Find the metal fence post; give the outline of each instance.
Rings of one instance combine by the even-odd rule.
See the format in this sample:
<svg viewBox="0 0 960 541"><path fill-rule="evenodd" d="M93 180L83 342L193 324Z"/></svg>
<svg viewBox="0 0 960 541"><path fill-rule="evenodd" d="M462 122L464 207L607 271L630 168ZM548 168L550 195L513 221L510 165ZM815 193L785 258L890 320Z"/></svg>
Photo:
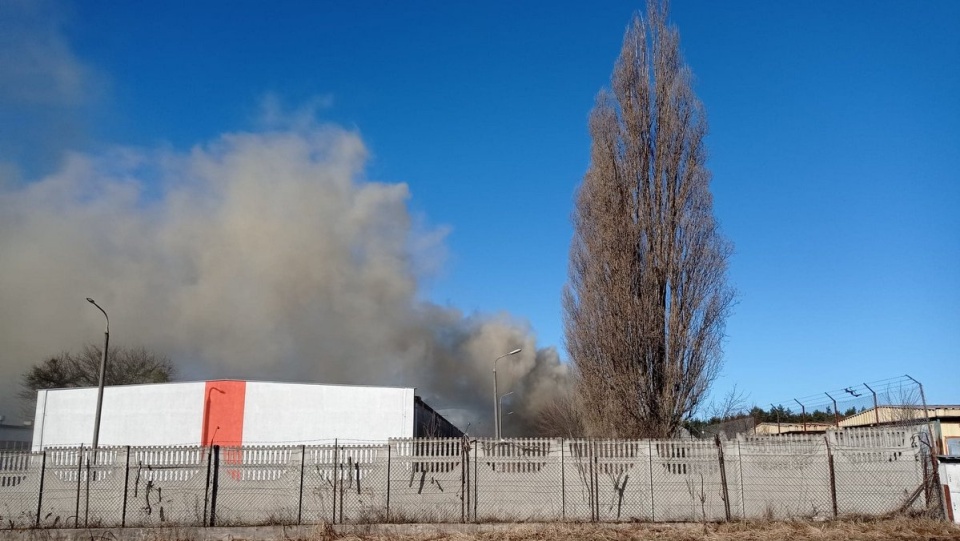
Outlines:
<svg viewBox="0 0 960 541"><path fill-rule="evenodd" d="M596 459L595 452L595 445L592 441L588 447L590 454L588 458L589 472L589 501L591 509L591 521L595 522L598 520L596 507L594 479Z"/></svg>
<svg viewBox="0 0 960 541"><path fill-rule="evenodd" d="M340 459L338 463L340 475L340 524L343 524L343 459Z"/></svg>
<svg viewBox="0 0 960 541"><path fill-rule="evenodd" d="M924 460L924 491L926 504L928 509L931 507L931 499L935 497L944 517L948 516L946 499L939 483L939 463L936 456L940 451L947 453L947 449L941 449L940 440L934 436L934 431L932 427L932 422L925 397L923 386L920 382L908 375L904 375L918 386L924 410L925 422L930 440L928 457L930 461L930 468L928 469ZM921 445L921 455L922 453L922 443Z"/></svg>
<svg viewBox="0 0 960 541"><path fill-rule="evenodd" d="M338 440L335 438L334 453L333 458L334 458L331 470L331 475L333 483L332 498L333 503L331 524L336 524L337 514L337 488L338 466Z"/></svg>
<svg viewBox="0 0 960 541"><path fill-rule="evenodd" d="M297 524L299 525L302 523L303 491L305 467L305 445L301 445L301 463L299 485L298 508L298 513Z"/></svg>
<svg viewBox="0 0 960 541"><path fill-rule="evenodd" d="M82 477L83 457L83 445L81 444L78 451L78 461L77 480L77 484L75 506L75 528L79 528L79 517L80 495Z"/></svg>
<svg viewBox="0 0 960 541"><path fill-rule="evenodd" d="M594 492L593 497L595 521L600 522L599 487L599 469L597 449L598 448L594 447L593 462L593 480L592 478Z"/></svg>
<svg viewBox="0 0 960 541"><path fill-rule="evenodd" d="M477 521L477 511L478 489L479 482L478 469L478 463L479 439L475 439L473 447L474 451L474 473L473 477L474 481L473 486L473 517L474 521Z"/></svg>
<svg viewBox="0 0 960 541"><path fill-rule="evenodd" d="M207 459L205 493L204 501L203 518L201 526L206 527L208 523L207 522L210 497L211 473L212 452L208 447L204 452Z"/></svg>
<svg viewBox="0 0 960 541"><path fill-rule="evenodd" d="M464 435L463 439L464 451L464 459L466 467L466 476L467 484L465 493L466 499L466 515L468 521L475 520L475 516L471 520L472 494L473 486L476 482L475 477L471 474L470 467L472 462L470 453L473 447L467 435Z"/></svg>
<svg viewBox="0 0 960 541"><path fill-rule="evenodd" d="M875 391L868 385L866 383L862 384L872 393L874 406L875 418L876 426L879 427L880 425L879 408L878 404L877 395Z"/></svg>
<svg viewBox="0 0 960 541"><path fill-rule="evenodd" d="M563 438L560 438L560 471L561 505L561 520L565 521L565 475L564 452L565 443Z"/></svg>
<svg viewBox="0 0 960 541"><path fill-rule="evenodd" d="M123 499L121 517L121 528L125 527L125 523L127 507L129 476L129 470L131 449L129 445L126 448L126 456L124 474L124 478Z"/></svg>
<svg viewBox="0 0 960 541"><path fill-rule="evenodd" d="M84 492L85 496L84 507L85 515L85 519L84 521L85 527L88 527L89 509L90 478L91 477L90 462L90 457L88 456L86 460L86 469L85 488ZM96 461L96 454L97 450L94 448L94 461Z"/></svg>
<svg viewBox="0 0 960 541"><path fill-rule="evenodd" d="M839 430L839 426L840 418L837 403L835 399L828 393L824 392L825 395L832 401L833 405L834 415L835 421L835 425Z"/></svg>
<svg viewBox="0 0 960 541"><path fill-rule="evenodd" d="M725 519L729 522L731 519L731 513L729 499L728 483L725 468L725 462L722 442L718 434L715 437L715 442L718 450L719 472L720 470L722 497L724 502Z"/></svg>
<svg viewBox="0 0 960 541"><path fill-rule="evenodd" d="M37 511L36 514L35 527L39 528L41 519L45 474L46 453L43 449L42 453L40 475L38 495Z"/></svg>
<svg viewBox="0 0 960 541"><path fill-rule="evenodd" d="M741 519L745 520L747 517L746 513L745 492L743 477L743 471L742 450L739 436L737 439L738 456L739 470L740 483L741 499Z"/></svg>
<svg viewBox="0 0 960 541"><path fill-rule="evenodd" d="M216 510L219 482L220 450L220 446L216 444L213 448L212 464L213 462L213 476L211 490L210 521L209 526L213 527L216 523Z"/></svg>
<svg viewBox="0 0 960 541"><path fill-rule="evenodd" d="M387 447L387 458L386 501L386 519L388 523L390 519L390 503L391 475L391 463L392 459L391 446L389 440L386 445Z"/></svg>
<svg viewBox="0 0 960 541"><path fill-rule="evenodd" d="M829 474L833 516L836 518L838 515L838 507L834 459L829 442L829 437L825 435L824 439L827 451Z"/></svg>
<svg viewBox="0 0 960 541"><path fill-rule="evenodd" d="M466 522L466 514L469 507L469 489L467 477L467 472L469 471L468 456L468 450L465 445L466 441L464 436L461 440L460 458L461 468L461 499L461 523Z"/></svg>
<svg viewBox="0 0 960 541"><path fill-rule="evenodd" d="M648 446L650 482L651 508L651 521L655 521L654 485L653 472L653 453L652 440L648 440Z"/></svg>
<svg viewBox="0 0 960 541"><path fill-rule="evenodd" d="M800 406L801 404L801 412L802 420L803 432L806 433L807 431L807 425L806 418L805 405L800 402L796 399L794 399Z"/></svg>

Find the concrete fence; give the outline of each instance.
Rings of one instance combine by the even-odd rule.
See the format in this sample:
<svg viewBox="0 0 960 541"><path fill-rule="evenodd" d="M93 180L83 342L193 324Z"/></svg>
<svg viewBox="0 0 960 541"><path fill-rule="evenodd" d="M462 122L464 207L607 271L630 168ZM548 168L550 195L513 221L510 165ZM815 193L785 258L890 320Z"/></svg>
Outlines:
<svg viewBox="0 0 960 541"><path fill-rule="evenodd" d="M728 441L671 440L467 439L399 439L386 444L264 447L118 447L98 449L64 448L37 453L0 451L0 528L199 526L399 522L580 521L713 521L746 518L832 517L851 514L875 515L908 510L941 509L924 429L903 427L829 432L825 435L744 437Z"/></svg>

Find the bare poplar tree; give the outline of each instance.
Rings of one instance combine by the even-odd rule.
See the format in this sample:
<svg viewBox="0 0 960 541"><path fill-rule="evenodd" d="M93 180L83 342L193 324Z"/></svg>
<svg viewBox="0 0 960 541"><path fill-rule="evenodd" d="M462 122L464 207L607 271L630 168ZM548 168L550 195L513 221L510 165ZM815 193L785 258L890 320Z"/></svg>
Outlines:
<svg viewBox="0 0 960 541"><path fill-rule="evenodd" d="M573 218L575 232L571 247L569 281L563 295L566 344L578 374L578 393L588 434L606 437L670 437L700 404L720 368L725 319L733 300L733 291L727 284L727 262L732 247L722 236L714 219L704 143L707 127L704 109L691 88L692 74L682 59L677 28L668 25L666 3L650 0L645 20L637 14L627 30L612 77L612 90L600 92L590 116L591 162L578 191Z"/></svg>

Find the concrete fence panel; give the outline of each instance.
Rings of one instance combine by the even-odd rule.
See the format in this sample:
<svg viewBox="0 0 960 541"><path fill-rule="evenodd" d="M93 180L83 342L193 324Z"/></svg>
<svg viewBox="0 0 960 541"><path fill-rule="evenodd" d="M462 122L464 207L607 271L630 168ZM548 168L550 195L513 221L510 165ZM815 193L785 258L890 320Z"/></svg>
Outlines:
<svg viewBox="0 0 960 541"><path fill-rule="evenodd" d="M385 444L255 447L104 447L95 454L87 448L54 448L41 453L0 451L0 528L178 526L403 522L563 521L717 521L741 518L828 518L844 515L877 515L901 511L941 509L924 427L834 431L821 435L741 437L731 441L674 440L486 439L448 438L394 439Z"/></svg>
<svg viewBox="0 0 960 541"><path fill-rule="evenodd" d="M826 518L832 516L833 503L831 493L829 460L826 443L823 437L778 437L746 438L739 442L741 510L744 517L753 519L770 518L808 517Z"/></svg>
<svg viewBox="0 0 960 541"><path fill-rule="evenodd" d="M389 513L393 520L424 522L457 522L464 519L466 511L463 477L465 468L463 440L456 438L443 439L409 439L391 440L390 476L389 481L390 504Z"/></svg>
<svg viewBox="0 0 960 541"><path fill-rule="evenodd" d="M546 521L561 520L562 512L561 440L547 439L519 439L501 440L476 440L472 458L475 462L475 475L468 479L474 487L476 520L483 521L488 519L522 521Z"/></svg>
<svg viewBox="0 0 960 541"><path fill-rule="evenodd" d="M41 464L45 457L43 453L30 453L26 451L0 450L0 528L21 528L33 526L36 522L36 517L41 479L43 470Z"/></svg>
<svg viewBox="0 0 960 541"><path fill-rule="evenodd" d="M173 525L196 526L205 524L212 495L211 484L212 467L214 460L212 449L196 447L129 448L129 459L126 463L125 519L124 526L168 526Z"/></svg>

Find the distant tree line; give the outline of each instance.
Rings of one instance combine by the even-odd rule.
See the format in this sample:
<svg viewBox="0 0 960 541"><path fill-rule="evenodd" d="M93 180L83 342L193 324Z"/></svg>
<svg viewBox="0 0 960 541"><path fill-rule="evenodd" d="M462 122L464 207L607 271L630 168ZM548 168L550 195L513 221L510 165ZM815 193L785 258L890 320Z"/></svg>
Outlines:
<svg viewBox="0 0 960 541"><path fill-rule="evenodd" d="M769 409L764 409L758 406L754 406L748 410L729 413L722 415L713 415L708 418L692 419L683 425L691 433L696 436L702 435L708 427L719 425L733 421L746 419L750 420L756 425L763 423L793 423L799 424L805 421L809 423L820 423L833 424L836 419L832 408L828 406L825 410L815 409L804 413L780 405ZM840 412L840 419L866 411L866 408L851 407Z"/></svg>
<svg viewBox="0 0 960 541"><path fill-rule="evenodd" d="M710 427L739 420L750 420L756 425L763 423L777 423L778 419L780 423L794 423L799 424L803 422L833 424L836 420L832 408L828 406L825 410L815 409L804 414L803 411L795 411L780 405L764 409L759 406L754 406L748 410L727 413L722 415L712 415L708 418L692 419L683 425L692 435L701 436ZM864 412L868 408L859 408L851 407L840 412L840 419Z"/></svg>
<svg viewBox="0 0 960 541"><path fill-rule="evenodd" d="M794 411L781 405L776 408L772 407L767 411L755 405L746 415L753 418L758 424L764 422L776 423L778 420L778 415L780 423L802 423L805 417L807 422L828 423L833 423L836 419L833 409L829 406L824 410L815 409L812 411L807 411L805 415L800 411ZM857 409L856 407L851 407L846 410L840 412L840 419L865 411L866 408Z"/></svg>

